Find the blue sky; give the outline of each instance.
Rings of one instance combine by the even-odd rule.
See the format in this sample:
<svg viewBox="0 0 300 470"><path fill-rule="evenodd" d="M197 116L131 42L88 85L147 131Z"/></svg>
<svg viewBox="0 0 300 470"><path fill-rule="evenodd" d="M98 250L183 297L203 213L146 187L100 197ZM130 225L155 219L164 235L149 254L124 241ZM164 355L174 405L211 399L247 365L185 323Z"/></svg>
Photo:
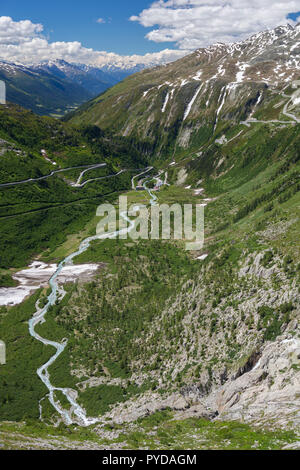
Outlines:
<svg viewBox="0 0 300 470"><path fill-rule="evenodd" d="M229 43L246 39L252 34L279 26L288 22L292 23L300 19L300 0L117 0L50 0L1 0L0 9L0 60L24 63L39 62L58 58L73 62L101 65L125 65L129 67L139 64L153 65L172 61L200 47L205 47L217 42Z"/></svg>
<svg viewBox="0 0 300 470"><path fill-rule="evenodd" d="M1 0L0 15L12 17L16 21L29 19L34 23L43 23L44 31L51 41L80 41L86 47L90 47L97 50L103 50L115 52L119 54L142 54L159 51L173 45L169 43L155 43L144 38L150 28L146 28L136 22L128 21L132 15L137 15L145 8L149 7L152 2L143 0L85 0L81 1L75 0L53 0L49 1L41 0ZM107 22L102 24L97 23L98 18L102 18Z"/></svg>
<svg viewBox="0 0 300 470"><path fill-rule="evenodd" d="M288 17L286 18L291 19L295 21L297 20L297 17L298 19L300 15L300 11L292 13L291 13L286 16Z"/></svg>

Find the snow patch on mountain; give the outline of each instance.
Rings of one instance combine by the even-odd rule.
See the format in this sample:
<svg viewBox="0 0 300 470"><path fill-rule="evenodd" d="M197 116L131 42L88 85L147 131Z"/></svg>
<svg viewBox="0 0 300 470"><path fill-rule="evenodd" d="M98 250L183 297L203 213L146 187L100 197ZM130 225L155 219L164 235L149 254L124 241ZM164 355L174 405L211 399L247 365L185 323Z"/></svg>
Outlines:
<svg viewBox="0 0 300 470"><path fill-rule="evenodd" d="M186 120L191 110L193 105L197 98L203 86L203 82L197 90L192 99L189 103L184 114L184 116L183 120Z"/></svg>
<svg viewBox="0 0 300 470"><path fill-rule="evenodd" d="M161 111L163 112L161 113L164 113L166 109L169 99L169 92L168 92L165 98L165 100Z"/></svg>

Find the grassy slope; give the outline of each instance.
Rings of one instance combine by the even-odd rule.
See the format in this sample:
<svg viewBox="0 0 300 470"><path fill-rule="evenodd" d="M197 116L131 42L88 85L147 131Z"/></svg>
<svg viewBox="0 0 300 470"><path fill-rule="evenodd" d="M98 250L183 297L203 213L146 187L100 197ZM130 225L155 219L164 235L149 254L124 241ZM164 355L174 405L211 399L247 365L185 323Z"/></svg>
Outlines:
<svg viewBox="0 0 300 470"><path fill-rule="evenodd" d="M78 169L56 175L43 181L0 189L1 240L2 244L0 267L4 269L25 266L31 258L48 249L52 250L66 239L66 235L80 231L93 216L100 201L108 199L117 191L122 191L130 186L131 173L125 173L117 177L89 184L82 189L71 188L64 179L76 180L82 170ZM2 143L3 154L0 163L0 182L18 181L29 178L36 178L50 173L53 169L107 162L106 173L111 174L116 172L121 168L137 168L144 164L140 154L126 139L116 139L112 140L98 129L90 128L78 129L50 118L43 118L16 106L0 108L0 137L10 144ZM49 158L58 164L54 166L40 155L41 149L46 149ZM90 178L102 176L105 170L94 170L89 176Z"/></svg>
<svg viewBox="0 0 300 470"><path fill-rule="evenodd" d="M112 426L106 425L101 431L97 430L62 426L58 428L50 428L41 423L32 422L15 424L11 423L0 423L0 441L6 449L90 449L115 449L182 450L186 449L205 450L279 450L286 446L291 446L297 442L297 434L287 431L271 431L260 429L252 429L247 425L236 422L219 422L211 423L202 419L193 418L182 420L175 417L170 411L166 410L137 421L129 426L125 424Z"/></svg>
<svg viewBox="0 0 300 470"><path fill-rule="evenodd" d="M76 124L82 123L96 125L104 129L108 129L116 135L126 135L141 141L150 148L152 159L157 160L159 165L175 156L186 155L201 150L202 146L211 145L225 133L228 140L246 127L240 123L250 116L264 120L278 119L291 123L291 119L282 114L283 105L293 91L291 87L285 90L286 96L283 101L279 87L275 89L255 80L241 84L234 93L228 95L221 110L220 105L224 89L228 84L229 78L205 82L205 76L212 66L194 53L165 67L160 67L133 75L86 104L75 112L68 115L65 119ZM201 83L190 78L200 69L204 72L203 87L187 119L183 119L184 113ZM167 95L172 89L172 97L168 101L167 108L163 114L162 109ZM259 106L255 106L258 96L262 97ZM184 79L188 81L182 86L177 85ZM216 144L211 151L215 151ZM217 109L220 113L217 117Z"/></svg>

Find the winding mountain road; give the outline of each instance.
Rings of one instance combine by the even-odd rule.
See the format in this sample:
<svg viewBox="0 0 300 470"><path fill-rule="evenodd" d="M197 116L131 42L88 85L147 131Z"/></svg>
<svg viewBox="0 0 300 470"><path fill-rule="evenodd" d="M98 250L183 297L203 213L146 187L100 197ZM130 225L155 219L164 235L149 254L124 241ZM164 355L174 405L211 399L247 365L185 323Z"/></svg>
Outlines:
<svg viewBox="0 0 300 470"><path fill-rule="evenodd" d="M105 176L96 178L90 179L80 184L74 184L73 187L82 188L86 185L92 182L101 180L106 179L108 179L119 175L129 170L124 169L122 171L121 169L118 173Z"/></svg>
<svg viewBox="0 0 300 470"><path fill-rule="evenodd" d="M287 124L294 125L296 124L294 123L300 123L300 118L299 118L292 113L288 112L288 109L293 102L294 104L294 98L298 98L300 94L298 88L291 96L284 94L281 93L280 95L285 97L289 99L288 100L284 106L282 112L282 114L289 118L290 119L292 119L292 121L270 120L267 121L263 120L258 120L254 118L249 117L246 121L242 121L241 124L245 125L249 128L251 123L264 123L266 124L271 123L275 123L287 125Z"/></svg>
<svg viewBox="0 0 300 470"><path fill-rule="evenodd" d="M41 181L49 178L55 175L55 174L64 172L76 169L87 168L84 172L81 173L80 178L86 172L96 168L104 167L108 165L105 163L100 163L102 164L92 165L84 165L72 167L67 168L58 170L53 170L50 174L36 178L31 178L14 182L2 183L0 184L0 188L2 188L19 185L28 183Z"/></svg>
<svg viewBox="0 0 300 470"><path fill-rule="evenodd" d="M300 123L300 119L293 114L288 112L288 108L291 103L292 101L293 103L293 98L295 94L294 93L291 97L290 101L287 102L284 107L283 111L282 111L284 115L294 120L295 122Z"/></svg>
<svg viewBox="0 0 300 470"><path fill-rule="evenodd" d="M146 169L146 170L134 176L131 181L133 191L134 189L135 191L136 187L134 181L134 180L140 176L141 176L153 169L153 167L149 167L147 168Z"/></svg>
<svg viewBox="0 0 300 470"><path fill-rule="evenodd" d="M92 170L103 167L107 166L106 165L106 163L101 163L103 164L97 164L86 169L81 172L76 182L77 183L72 184L72 186L76 187L80 186L80 183L85 173Z"/></svg>

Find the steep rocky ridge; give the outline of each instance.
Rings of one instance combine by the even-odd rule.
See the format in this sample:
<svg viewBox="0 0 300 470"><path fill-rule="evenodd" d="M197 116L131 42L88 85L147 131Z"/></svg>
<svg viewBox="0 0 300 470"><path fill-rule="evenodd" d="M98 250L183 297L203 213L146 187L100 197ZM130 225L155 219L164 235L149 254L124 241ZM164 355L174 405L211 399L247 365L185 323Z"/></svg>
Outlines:
<svg viewBox="0 0 300 470"><path fill-rule="evenodd" d="M229 45L217 44L205 49L199 49L192 54L168 65L141 72L129 78L89 103L70 117L76 124L91 123L104 128L110 128L117 134L135 137L152 145L152 156L171 157L176 152L181 153L186 149L192 150L208 142L214 134L218 137L225 122L231 126L252 117L261 115L266 119L274 119L291 120L282 114L283 108L290 96L290 92L284 96L284 91L300 78L299 48L300 28L288 25L255 35L243 42ZM299 112L298 100L295 96L292 106L296 107L295 113Z"/></svg>

